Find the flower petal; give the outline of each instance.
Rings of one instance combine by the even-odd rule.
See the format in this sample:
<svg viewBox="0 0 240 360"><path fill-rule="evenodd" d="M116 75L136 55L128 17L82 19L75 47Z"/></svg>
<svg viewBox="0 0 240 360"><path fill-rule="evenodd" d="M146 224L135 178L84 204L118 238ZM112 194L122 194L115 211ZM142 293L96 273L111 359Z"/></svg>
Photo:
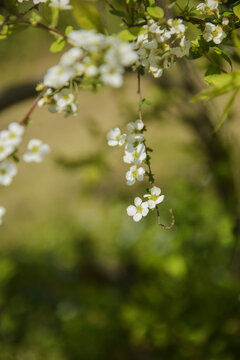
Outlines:
<svg viewBox="0 0 240 360"><path fill-rule="evenodd" d="M131 205L127 208L127 214L130 216L134 216L137 212L137 210L135 206Z"/></svg>
<svg viewBox="0 0 240 360"><path fill-rule="evenodd" d="M142 217L142 213L137 213L133 216L133 220L136 222L140 221Z"/></svg>
<svg viewBox="0 0 240 360"><path fill-rule="evenodd" d="M138 197L137 196L134 200L135 207L136 206L140 206L142 202L142 199Z"/></svg>

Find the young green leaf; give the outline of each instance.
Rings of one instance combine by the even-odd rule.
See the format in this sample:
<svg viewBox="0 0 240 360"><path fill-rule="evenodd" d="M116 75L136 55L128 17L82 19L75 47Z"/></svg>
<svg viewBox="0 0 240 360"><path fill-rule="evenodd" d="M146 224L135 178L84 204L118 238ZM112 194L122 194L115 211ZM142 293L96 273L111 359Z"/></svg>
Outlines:
<svg viewBox="0 0 240 360"><path fill-rule="evenodd" d="M237 95L239 91L239 89L236 89L227 103L222 114L219 122L216 127L215 126L214 132L217 132L220 128L228 116L234 102Z"/></svg>
<svg viewBox="0 0 240 360"><path fill-rule="evenodd" d="M61 37L59 37L51 44L50 49L51 52L56 53L62 51L63 47L64 48L66 41Z"/></svg>
<svg viewBox="0 0 240 360"><path fill-rule="evenodd" d="M128 42L129 41L135 40L139 34L143 32L142 28L140 27L131 27L129 28L124 30L119 33L118 32L118 37L119 37L124 41Z"/></svg>
<svg viewBox="0 0 240 360"><path fill-rule="evenodd" d="M72 0L71 3L73 7L73 14L77 22L83 30L84 29L88 30L95 29L99 32L103 32L103 25L98 10L92 5L81 0Z"/></svg>
<svg viewBox="0 0 240 360"><path fill-rule="evenodd" d="M152 17L155 19L159 19L163 18L164 14L164 13L163 9L157 6L153 7L147 7L147 13Z"/></svg>
<svg viewBox="0 0 240 360"><path fill-rule="evenodd" d="M240 4L238 4L238 5L233 7L233 11L236 16L240 19Z"/></svg>

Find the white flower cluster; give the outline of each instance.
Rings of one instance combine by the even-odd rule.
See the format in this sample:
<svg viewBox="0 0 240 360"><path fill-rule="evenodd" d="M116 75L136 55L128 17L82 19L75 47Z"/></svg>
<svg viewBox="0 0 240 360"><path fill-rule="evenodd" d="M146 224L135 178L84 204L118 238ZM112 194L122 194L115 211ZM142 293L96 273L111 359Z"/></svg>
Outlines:
<svg viewBox="0 0 240 360"><path fill-rule="evenodd" d="M208 42L212 41L216 44L220 44L225 37L227 36L223 29L221 25L216 25L210 22L207 22L205 26L205 31L204 29L203 35L204 39Z"/></svg>
<svg viewBox="0 0 240 360"><path fill-rule="evenodd" d="M137 51L139 58L135 66L142 66L152 72L153 76L157 78L161 77L164 69L169 69L174 65L177 57L180 58L189 54L191 43L185 36L185 26L183 23L182 19L169 19L165 25L160 25L152 19L147 22L147 24L142 27L144 32L140 34L134 44L134 47Z"/></svg>
<svg viewBox="0 0 240 360"><path fill-rule="evenodd" d="M144 195L143 197L148 199L146 201L142 201L142 199L138 197L137 196L134 200L134 205L130 205L127 209L127 215L132 216L134 221L136 222L140 221L143 217L147 215L150 209L152 210L156 208L157 205L161 203L164 199L164 195L160 195L161 193L161 189L155 186L151 188L150 193Z"/></svg>
<svg viewBox="0 0 240 360"><path fill-rule="evenodd" d="M143 134L144 128L144 124L142 120L136 120L138 121L128 123L127 126L128 135L122 134L120 128L114 128L109 131L107 135L108 146L121 146L126 143L125 148L125 154L123 158L123 161L128 164L132 164L132 165L126 175L127 184L131 186L137 181L142 181L144 177L145 170L141 165L147 157L145 143L144 145L145 139Z"/></svg>
<svg viewBox="0 0 240 360"><path fill-rule="evenodd" d="M24 131L24 127L19 124L14 122L9 125L7 130L0 131L0 185L5 186L9 186L11 183L13 178L17 173L17 166L13 161L14 157L13 156L21 142ZM50 150L49 146L46 144L44 144L39 140L34 139L29 142L27 149L29 150L23 154L23 160L26 162L42 162L43 158ZM4 207L0 206L0 225L2 222L2 217L6 211Z"/></svg>
<svg viewBox="0 0 240 360"><path fill-rule="evenodd" d="M72 115L76 116L78 112L78 109L76 99L73 91L69 89L65 88L60 91L56 93L53 93L52 89L50 87L43 96L38 102L38 106L41 107L45 104L48 104L49 106L48 108L50 112L55 113L64 113L66 117L67 116Z"/></svg>
<svg viewBox="0 0 240 360"><path fill-rule="evenodd" d="M224 17L222 19L222 24L215 24L211 22L206 22L205 27L203 34L204 39L208 42L212 41L216 44L220 44L227 35L223 29L223 27L228 25L230 23L229 22L228 18ZM199 4L196 8L201 14L206 15L214 16L214 21L216 18L220 18L219 11L218 6L219 8L219 2L216 0L206 0L203 4L203 2Z"/></svg>
<svg viewBox="0 0 240 360"><path fill-rule="evenodd" d="M72 6L70 4L70 0L52 0L49 2L49 6L52 7L53 7L59 10L68 10L72 9ZM45 3L49 0L33 0L33 4L36 4ZM30 0L18 0L19 3L22 3L28 1Z"/></svg>
<svg viewBox="0 0 240 360"><path fill-rule="evenodd" d="M123 158L123 161L128 164L132 164L129 170L126 174L127 185L133 185L137 181L142 181L146 172L143 166L139 166L145 162L146 162L147 154L145 144L145 139L143 133L146 129L142 120L136 120L135 122L131 122L127 124L127 130L130 134L123 134L119 128L113 128L108 132L107 136L108 146L121 146L125 144L125 154ZM142 217L147 215L150 209L154 209L157 205L163 201L164 197L162 194L160 197L161 191L158 187L154 186L147 195L143 195L148 200L144 202L138 197L135 198L134 203L136 205L132 205L127 208L127 213L129 216L133 216L133 220L137 222L141 220Z"/></svg>
<svg viewBox="0 0 240 360"><path fill-rule="evenodd" d="M136 53L133 49L132 44L126 43L119 39L111 36L106 36L93 30L75 30L69 33L68 38L69 43L75 46L63 54L58 65L51 67L46 74L43 81L45 86L56 89L69 85L70 81L74 79L74 78L86 76L86 77L96 79L105 84L115 87L120 87L123 82L124 67L132 65L136 62L138 57Z"/></svg>

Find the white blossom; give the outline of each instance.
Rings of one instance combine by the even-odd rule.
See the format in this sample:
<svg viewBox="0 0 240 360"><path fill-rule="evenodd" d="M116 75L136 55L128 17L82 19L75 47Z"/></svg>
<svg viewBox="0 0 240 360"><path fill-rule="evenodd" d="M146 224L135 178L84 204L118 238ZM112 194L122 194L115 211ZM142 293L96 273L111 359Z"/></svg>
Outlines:
<svg viewBox="0 0 240 360"><path fill-rule="evenodd" d="M24 130L23 126L15 122L10 124L9 123L8 130L2 130L0 133L0 139L5 142L9 145L16 146L18 146L22 140L22 136L24 132Z"/></svg>
<svg viewBox="0 0 240 360"><path fill-rule="evenodd" d="M127 125L127 130L131 133L135 133L139 132L144 129L144 124L142 120L137 120L134 122L129 122Z"/></svg>
<svg viewBox="0 0 240 360"><path fill-rule="evenodd" d="M69 2L69 0L51 0L49 4L50 7L53 7L59 10L68 10L72 9L72 7Z"/></svg>
<svg viewBox="0 0 240 360"><path fill-rule="evenodd" d="M36 139L31 139L27 147L28 151L23 155L23 160L26 162L38 162L36 163L42 162L44 156L50 152L50 148L49 145L45 144L40 140Z"/></svg>
<svg viewBox="0 0 240 360"><path fill-rule="evenodd" d="M76 72L73 67L67 67L60 64L54 66L49 69L44 77L43 81L45 86L48 86L53 88L57 88L68 84L69 81L75 76Z"/></svg>
<svg viewBox="0 0 240 360"><path fill-rule="evenodd" d="M2 223L2 218L5 213L6 213L6 209L2 206L0 206L0 226Z"/></svg>
<svg viewBox="0 0 240 360"><path fill-rule="evenodd" d="M70 41L74 46L78 46L86 50L87 51L94 52L99 51L105 47L106 45L106 38L103 34L99 33L98 32L97 34L95 30L72 30L68 35L68 37Z"/></svg>
<svg viewBox="0 0 240 360"><path fill-rule="evenodd" d="M62 89L61 91L53 95L53 100L56 102L49 105L49 111L54 112L62 113L63 112L67 115L77 115L77 106L75 96L73 92L69 89Z"/></svg>
<svg viewBox="0 0 240 360"><path fill-rule="evenodd" d="M138 197L137 196L134 200L134 205L130 205L127 209L127 213L129 216L133 216L133 220L136 222L140 221L142 218L142 217L147 215L149 211L147 202L142 202L142 199Z"/></svg>
<svg viewBox="0 0 240 360"><path fill-rule="evenodd" d="M83 52L80 48L76 47L72 47L71 49L65 52L62 56L60 60L60 64L63 66L67 66L66 67L74 65L80 59L83 54Z"/></svg>
<svg viewBox="0 0 240 360"><path fill-rule="evenodd" d="M229 19L227 17L223 17L222 20L222 24L223 26L227 26L229 23Z"/></svg>
<svg viewBox="0 0 240 360"><path fill-rule="evenodd" d="M1 135L0 138L0 161L4 160L5 159L11 154L13 153L15 148L14 147L13 145L9 144L5 141L1 139Z"/></svg>
<svg viewBox="0 0 240 360"><path fill-rule="evenodd" d="M148 198L147 202L150 209L153 209L160 203L164 200L164 195L160 195L161 193L161 189L155 186L150 190L150 194L143 195L145 196L143 197Z"/></svg>
<svg viewBox="0 0 240 360"><path fill-rule="evenodd" d="M126 174L126 178L128 186L129 185L133 185L136 181L136 180L141 181L144 179L145 169L143 167L139 167L138 169L137 165L133 165L135 166L131 166L129 171Z"/></svg>
<svg viewBox="0 0 240 360"><path fill-rule="evenodd" d="M5 161L0 163L0 185L7 186L12 182L12 178L16 175L17 171L17 169L16 165L8 161Z"/></svg>
<svg viewBox="0 0 240 360"><path fill-rule="evenodd" d="M129 164L133 163L136 165L140 164L145 160L147 155L146 153L146 149L144 144L139 144L135 147L131 144L127 144L125 150L125 154L123 158L123 160L124 162Z"/></svg>
<svg viewBox="0 0 240 360"><path fill-rule="evenodd" d="M208 42L212 41L216 44L220 44L225 37L227 36L222 27L223 26L213 24L209 22L207 22L205 26L205 31L204 29L203 35L204 39Z"/></svg>
<svg viewBox="0 0 240 360"><path fill-rule="evenodd" d="M183 34L185 31L185 25L183 24L183 20L181 19L169 19L167 22L167 23L170 27L170 33L173 34Z"/></svg>
<svg viewBox="0 0 240 360"><path fill-rule="evenodd" d="M126 143L133 144L140 143L144 141L145 139L143 134L141 133L136 133L138 134L133 133L128 135L127 136L126 141L128 142Z"/></svg>
<svg viewBox="0 0 240 360"><path fill-rule="evenodd" d="M126 136L125 134L121 134L121 130L118 128L112 128L108 133L106 137L107 137L108 145L111 146L118 146L116 145L122 146L125 142Z"/></svg>
<svg viewBox="0 0 240 360"><path fill-rule="evenodd" d="M175 47L171 49L171 51L175 56L180 58L184 56L189 55L189 51L191 46L191 43L188 39L187 41L184 35L181 39L179 47Z"/></svg>
<svg viewBox="0 0 240 360"><path fill-rule="evenodd" d="M129 43L126 43L121 40L117 38L112 37L108 37L108 42L110 45L109 49L106 52L104 59L106 63L113 67L114 66L129 66L136 62L138 58L138 54L134 51L133 44Z"/></svg>
<svg viewBox="0 0 240 360"><path fill-rule="evenodd" d="M111 67L107 65L104 65L100 66L101 79L102 81L105 85L109 85L116 88L120 87L123 83L123 78L122 74L123 70L122 68L117 68Z"/></svg>
<svg viewBox="0 0 240 360"><path fill-rule="evenodd" d="M197 5L196 10L200 11L201 14L210 15L214 14L212 13L217 13L218 15L218 10L219 2L216 0L206 0L205 3L199 3L201 4Z"/></svg>

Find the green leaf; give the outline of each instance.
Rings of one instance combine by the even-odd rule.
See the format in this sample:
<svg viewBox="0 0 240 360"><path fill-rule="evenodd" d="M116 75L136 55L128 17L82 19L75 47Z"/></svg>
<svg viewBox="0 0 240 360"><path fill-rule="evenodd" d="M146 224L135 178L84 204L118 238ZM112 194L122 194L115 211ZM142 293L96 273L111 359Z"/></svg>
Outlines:
<svg viewBox="0 0 240 360"><path fill-rule="evenodd" d="M118 32L118 37L119 37L124 41L128 42L129 41L135 40L139 34L144 32L145 30L140 27L131 27L129 28L124 30L119 33Z"/></svg>
<svg viewBox="0 0 240 360"><path fill-rule="evenodd" d="M221 70L219 66L215 65L210 65L207 70L205 74L204 80L207 84L211 84L211 80L213 76L221 74Z"/></svg>
<svg viewBox="0 0 240 360"><path fill-rule="evenodd" d="M150 105L153 103L151 101L144 98L145 99L143 99L137 104L140 105Z"/></svg>
<svg viewBox="0 0 240 360"><path fill-rule="evenodd" d="M216 54L220 55L224 60L228 62L231 67L232 70L232 62L230 58L229 57L226 52L225 52L220 48L216 46L214 47L213 48Z"/></svg>
<svg viewBox="0 0 240 360"><path fill-rule="evenodd" d="M59 16L59 10L53 7L51 7L51 27L55 28L58 24Z"/></svg>
<svg viewBox="0 0 240 360"><path fill-rule="evenodd" d="M5 20L5 17L4 16L0 14L0 26L2 26Z"/></svg>
<svg viewBox="0 0 240 360"><path fill-rule="evenodd" d="M157 6L153 7L147 7L147 13L152 17L156 19L160 19L163 18L164 14L164 13L163 9Z"/></svg>
<svg viewBox="0 0 240 360"><path fill-rule="evenodd" d="M240 40L236 32L234 31L233 30L232 35L233 40L236 50L236 52L239 58L240 58Z"/></svg>
<svg viewBox="0 0 240 360"><path fill-rule="evenodd" d="M191 101L191 102L202 101L208 101L216 97L235 90L240 89L240 71L236 71L231 73L218 75L212 75L212 76L208 78L208 82L214 85L210 88L204 90L195 96Z"/></svg>
<svg viewBox="0 0 240 360"><path fill-rule="evenodd" d="M50 49L50 51L54 53L62 51L62 50L64 47L66 42L64 38L60 37L59 37L51 44Z"/></svg>
<svg viewBox="0 0 240 360"><path fill-rule="evenodd" d="M98 11L93 5L83 2L85 1L79 0L72 0L71 5L72 3L73 9L73 14L77 22L83 30L84 29L88 30L95 29L99 32L103 32L103 25Z"/></svg>
<svg viewBox="0 0 240 360"><path fill-rule="evenodd" d="M240 4L238 5L233 7L233 11L236 16L240 19Z"/></svg>
<svg viewBox="0 0 240 360"><path fill-rule="evenodd" d="M228 116L234 102L237 95L239 91L239 89L236 89L229 100L224 109L223 114L222 114L219 122L216 127L215 126L214 132L217 132L220 128Z"/></svg>
<svg viewBox="0 0 240 360"><path fill-rule="evenodd" d="M68 36L69 33L74 30L73 26L67 26L65 30L65 34Z"/></svg>
<svg viewBox="0 0 240 360"><path fill-rule="evenodd" d="M109 11L112 15L115 15L121 17L126 17L126 14L122 11L114 9L113 9Z"/></svg>

